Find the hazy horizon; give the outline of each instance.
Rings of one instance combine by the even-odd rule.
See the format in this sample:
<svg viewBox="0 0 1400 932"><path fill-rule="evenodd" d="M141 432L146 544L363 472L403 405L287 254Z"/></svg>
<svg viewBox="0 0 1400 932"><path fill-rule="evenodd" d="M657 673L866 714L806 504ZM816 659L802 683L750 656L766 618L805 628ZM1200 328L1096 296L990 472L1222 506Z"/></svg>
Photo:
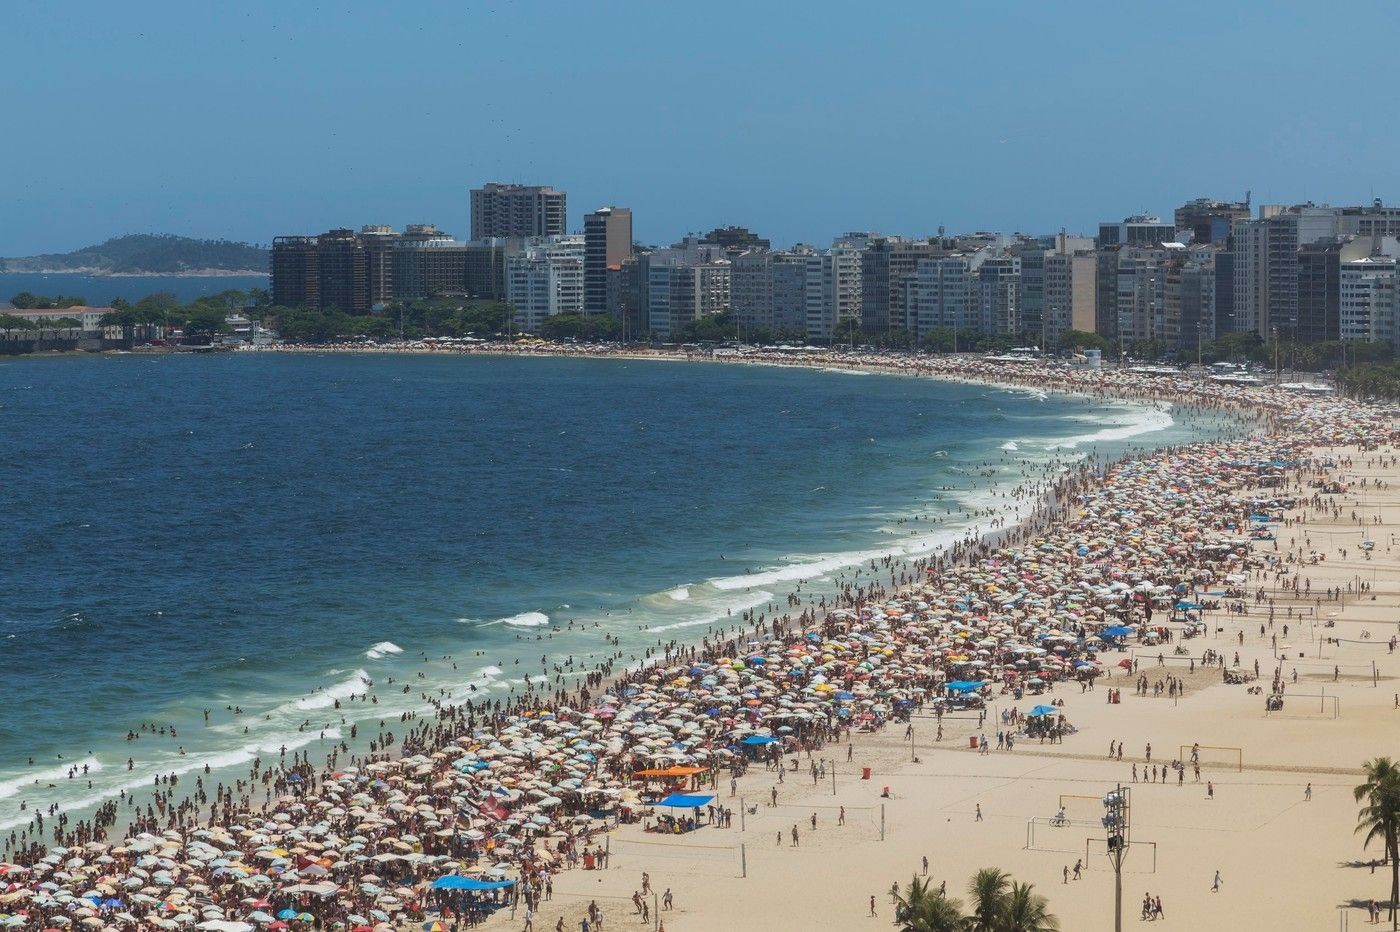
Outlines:
<svg viewBox="0 0 1400 932"><path fill-rule="evenodd" d="M562 6L503 2L481 7L442 2L327 8L258 2L213 8L157 0L121 6L77 0L61 4L16 4L9 13L8 74L28 76L7 95L9 172L0 197L0 256L70 251L128 232L157 232L267 244L276 235L374 223L432 222L463 239L469 235L468 189L490 181L551 184L569 192L569 228L579 229L585 212L609 203L633 208L638 241L663 244L719 225L742 224L783 246L799 241L822 245L849 229L919 236L948 231L1095 232L1098 222L1140 212L1162 214L1197 196L1276 202L1362 203L1396 194L1389 157L1398 133L1370 109L1344 105L1337 62L1383 60L1400 19L1395 6L1369 2L1321 17L1315 4L1277 3L1244 8L1189 1L1167 7L1110 3L884 6L862 12L831 3L669 6L631 2Z"/></svg>

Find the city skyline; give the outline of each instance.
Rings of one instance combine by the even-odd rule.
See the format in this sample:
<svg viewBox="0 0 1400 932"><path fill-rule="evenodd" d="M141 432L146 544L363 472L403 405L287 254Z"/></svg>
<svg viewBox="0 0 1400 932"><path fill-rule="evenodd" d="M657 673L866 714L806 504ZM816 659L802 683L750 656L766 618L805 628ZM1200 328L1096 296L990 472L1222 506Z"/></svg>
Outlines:
<svg viewBox="0 0 1400 932"><path fill-rule="evenodd" d="M981 9L913 7L851 23L830 6L744 8L742 21L722 6L701 17L640 4L612 4L605 10L527 5L474 9L430 2L406 8L336 11L258 3L212 12L159 1L121 9L79 2L13 10L12 73L45 75L11 96L11 121L41 139L67 139L77 125L89 144L10 144L8 183L0 197L0 255L63 251L126 232L155 231L268 243L274 232L430 221L461 236L469 229L469 189L487 181L553 185L571 194L567 230L578 233L585 213L611 203L634 207L638 241L662 244L717 226L740 223L780 243L823 242L852 228L919 237L938 230L1091 233L1103 218L1168 211L1184 199L1201 195L1260 203L1366 203L1392 194L1386 129L1337 104L1331 61L1381 52L1395 8L1373 4L1321 22L1299 3L1243 10L1182 3L1166 21L1151 9L1089 3L1051 10L1028 4L1003 5L994 21ZM393 47L415 50L406 63L382 56Z"/></svg>

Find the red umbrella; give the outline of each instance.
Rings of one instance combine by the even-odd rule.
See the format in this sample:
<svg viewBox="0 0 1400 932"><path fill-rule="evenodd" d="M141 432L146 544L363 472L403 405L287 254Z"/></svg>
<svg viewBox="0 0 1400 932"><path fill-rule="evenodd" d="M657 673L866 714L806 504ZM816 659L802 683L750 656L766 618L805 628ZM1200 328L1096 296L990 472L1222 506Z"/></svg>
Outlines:
<svg viewBox="0 0 1400 932"><path fill-rule="evenodd" d="M1125 669L1131 669L1133 663L1131 659L1127 659L1125 658L1118 663L1118 666Z"/></svg>

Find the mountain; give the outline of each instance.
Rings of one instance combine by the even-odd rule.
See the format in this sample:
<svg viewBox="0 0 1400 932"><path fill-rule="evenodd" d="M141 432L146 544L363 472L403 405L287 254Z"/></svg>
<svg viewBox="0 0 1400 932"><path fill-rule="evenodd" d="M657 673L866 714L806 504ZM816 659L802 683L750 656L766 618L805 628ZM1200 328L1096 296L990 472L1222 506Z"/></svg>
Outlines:
<svg viewBox="0 0 1400 932"><path fill-rule="evenodd" d="M268 250L256 246L223 240L207 240L160 234L129 234L64 254L49 254L15 258L0 258L0 272L80 272L88 274L195 274L205 272L248 272L265 273L268 268Z"/></svg>

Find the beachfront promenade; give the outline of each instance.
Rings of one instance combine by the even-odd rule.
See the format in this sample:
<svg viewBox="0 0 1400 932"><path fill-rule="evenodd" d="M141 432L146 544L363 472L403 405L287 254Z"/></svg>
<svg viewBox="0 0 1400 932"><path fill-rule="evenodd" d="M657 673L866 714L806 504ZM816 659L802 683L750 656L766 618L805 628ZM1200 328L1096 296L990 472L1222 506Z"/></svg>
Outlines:
<svg viewBox="0 0 1400 932"><path fill-rule="evenodd" d="M1133 786L1133 845L1125 862L1125 913L1134 924L1143 894L1162 897L1166 923L1205 928L1334 929L1340 908L1388 895L1387 869L1372 870L1356 836L1353 794L1364 759L1391 753L1400 716L1400 662L1389 646L1400 618L1400 500L1391 413L1351 402L1114 373L1035 371L979 361L848 358L820 362L1248 411L1261 423L1254 435L1142 455L1099 474L1083 468L1058 482L1053 503L995 544L967 543L956 561L879 563L853 578L842 603L813 604L797 592L781 613L726 644L664 645L665 659L610 686L600 673L581 691L451 707L398 726L392 753L262 772L254 780L276 791L270 812L241 806L242 786L213 808L171 806L142 824L153 836L124 844L119 820L68 828L85 851L12 850L3 905L26 929L84 923L95 928L318 924L414 926L438 918L440 876L516 880L521 900L486 919L486 928L521 928L535 896L534 929L577 929L592 903L610 928L881 929L893 919L889 888L923 869L958 895L976 868L997 865L1038 886L1065 929L1111 928L1112 883L1104 853L1099 797L1117 783ZM699 766L699 788L733 816L682 835L646 832L664 810L648 810L636 795L664 784L637 771ZM1035 706L1046 706L1059 741L1028 735ZM649 874L647 926L633 903ZM1082 879L1065 881L1065 869L1083 859ZM581 868L602 848L606 869ZM1282 708L1265 711L1280 686ZM1049 824L1062 807L1069 825Z"/></svg>

